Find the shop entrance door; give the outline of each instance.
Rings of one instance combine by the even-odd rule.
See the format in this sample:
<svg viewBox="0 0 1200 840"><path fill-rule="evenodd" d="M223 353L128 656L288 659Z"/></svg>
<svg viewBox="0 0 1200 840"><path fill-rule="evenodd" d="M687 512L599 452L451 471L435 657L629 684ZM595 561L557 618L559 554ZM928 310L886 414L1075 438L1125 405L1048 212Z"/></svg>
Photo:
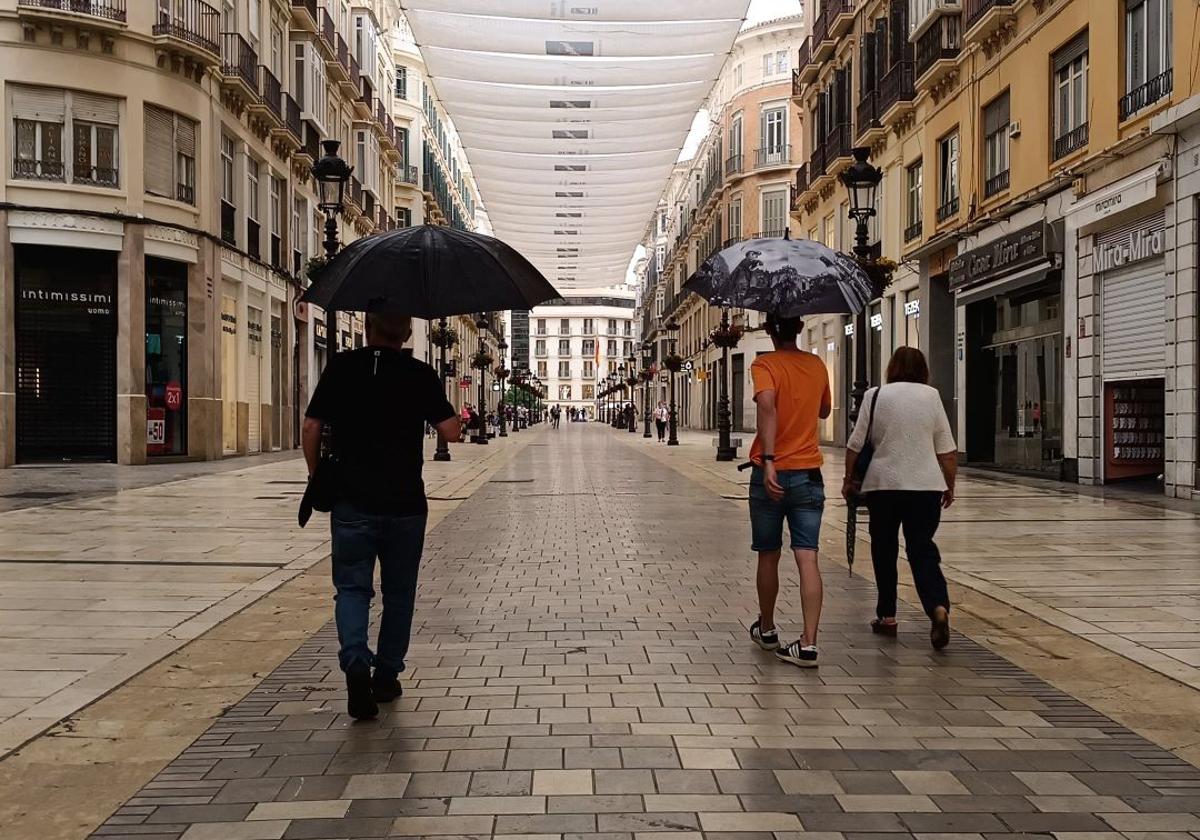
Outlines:
<svg viewBox="0 0 1200 840"><path fill-rule="evenodd" d="M261 372L263 353L263 311L255 307L247 307L247 326L248 348L246 370L246 397L248 405L248 452L253 453L261 452L262 446Z"/></svg>
<svg viewBox="0 0 1200 840"><path fill-rule="evenodd" d="M238 430L237 413L237 300L229 296L222 296L221 328L222 380L222 431L223 449L226 455L237 451Z"/></svg>
<svg viewBox="0 0 1200 840"><path fill-rule="evenodd" d="M280 449L283 444L283 408L284 404L283 393L283 372L285 368L286 360L282 330L281 304L274 302L271 323L271 337L272 357L271 376L272 398L272 421L271 444L273 449Z"/></svg>
<svg viewBox="0 0 1200 840"><path fill-rule="evenodd" d="M745 366L744 355L739 353L731 356L731 370L730 375L731 389L732 429L738 432L745 431L745 408L744 403L745 381Z"/></svg>
<svg viewBox="0 0 1200 840"><path fill-rule="evenodd" d="M13 248L16 280L16 455L18 462L59 461L113 461L116 453L116 252L67 248L18 245Z"/></svg>

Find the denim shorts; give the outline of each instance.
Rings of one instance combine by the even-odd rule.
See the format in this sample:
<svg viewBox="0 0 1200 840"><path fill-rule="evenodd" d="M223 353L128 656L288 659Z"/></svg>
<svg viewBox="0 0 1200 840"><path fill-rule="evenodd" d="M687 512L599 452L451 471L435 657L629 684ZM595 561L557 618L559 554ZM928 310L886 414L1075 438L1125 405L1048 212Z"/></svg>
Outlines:
<svg viewBox="0 0 1200 840"><path fill-rule="evenodd" d="M762 552L782 550L783 524L786 517L790 533L792 549L816 550L819 545L820 529L825 499L824 483L819 470L777 470L778 480L785 493L781 501L771 499L765 487L763 470L756 465L752 472L749 495L749 503L752 531L752 551Z"/></svg>

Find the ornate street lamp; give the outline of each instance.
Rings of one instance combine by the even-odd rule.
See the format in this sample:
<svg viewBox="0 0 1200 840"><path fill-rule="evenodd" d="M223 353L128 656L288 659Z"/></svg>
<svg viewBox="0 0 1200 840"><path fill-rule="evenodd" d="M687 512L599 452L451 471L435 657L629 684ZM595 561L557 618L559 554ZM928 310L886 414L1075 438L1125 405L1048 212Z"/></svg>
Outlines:
<svg viewBox="0 0 1200 840"><path fill-rule="evenodd" d="M742 335L742 329L730 322L728 308L722 308L720 325L710 333L710 340L722 350L720 377L720 390L718 402L718 444L716 458L718 462L733 461L737 456L737 448L732 445L731 432L732 413L730 403L728 384L729 352L732 347L736 347Z"/></svg>
<svg viewBox="0 0 1200 840"><path fill-rule="evenodd" d="M500 395L498 407L499 437L507 437L505 400L506 396L506 381L511 371L505 366L508 343L501 337L497 343L500 359L496 374L500 384Z"/></svg>
<svg viewBox="0 0 1200 840"><path fill-rule="evenodd" d="M679 324L672 322L666 326L666 330L670 332L668 356L663 365L670 371L669 408L669 435L667 445L672 446L679 446L679 441L677 436L678 416L676 397L676 375L682 368L682 359L677 353L677 332L681 329Z"/></svg>
<svg viewBox="0 0 1200 840"><path fill-rule="evenodd" d="M332 259L340 248L337 219L344 209L344 192L353 170L338 154L341 141L328 140L321 142L325 153L311 168L311 173L317 185L318 197L318 207L326 216L323 245L327 260ZM326 322L334 340L327 342L328 348L326 363L339 350L340 334L336 310L326 310Z"/></svg>
<svg viewBox="0 0 1200 840"><path fill-rule="evenodd" d="M624 363L619 363L613 379L614 397L615 408L612 419L612 426L615 430L623 425L624 411L624 391L625 367Z"/></svg>
<svg viewBox="0 0 1200 840"><path fill-rule="evenodd" d="M430 341L439 348L440 361L438 373L442 380L444 392L449 389L453 377L449 368L447 357L447 352L458 340L458 334L450 329L447 318L442 317L430 331ZM439 433L437 437L437 445L434 455L434 461L447 462L451 460L451 454L447 443L443 436Z"/></svg>
<svg viewBox="0 0 1200 840"><path fill-rule="evenodd" d="M849 196L849 217L856 223L854 252L859 261L867 261L870 257L872 249L868 242L869 236L868 221L875 216L875 194L883 176L882 170L868 163L870 148L857 147L851 150L856 161L840 176ZM855 378L851 393L851 404L848 417L849 429L853 429L868 386L866 346L868 325L866 308L857 315L854 328Z"/></svg>
<svg viewBox="0 0 1200 840"><path fill-rule="evenodd" d="M479 345L475 356L472 361L472 366L478 370L479 374L477 414L479 419L479 424L476 435L472 439L473 444L488 445L486 418L487 407L486 384L486 373L493 360L487 352L485 341L485 334L488 328L488 320L485 313L477 313L476 318L476 326L478 330Z"/></svg>
<svg viewBox="0 0 1200 840"><path fill-rule="evenodd" d="M630 410L628 414L628 432L637 433L636 386L639 382L637 364L638 359L632 350L628 356L627 377L625 383L628 389Z"/></svg>
<svg viewBox="0 0 1200 840"><path fill-rule="evenodd" d="M650 345L644 341L640 346L642 366L641 376L643 384L643 417L644 425L643 438L650 439L652 435L651 429L652 415L650 391L650 386L653 376L650 366Z"/></svg>

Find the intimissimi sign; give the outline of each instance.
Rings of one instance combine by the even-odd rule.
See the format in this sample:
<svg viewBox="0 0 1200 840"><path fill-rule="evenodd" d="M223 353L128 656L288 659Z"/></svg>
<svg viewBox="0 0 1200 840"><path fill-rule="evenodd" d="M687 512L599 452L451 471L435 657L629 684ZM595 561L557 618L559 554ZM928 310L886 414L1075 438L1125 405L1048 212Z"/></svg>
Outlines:
<svg viewBox="0 0 1200 840"><path fill-rule="evenodd" d="M1162 256L1166 252L1165 235L1165 218L1162 212L1152 217L1140 220L1120 229L1096 235L1094 246L1094 272L1099 273L1111 271L1136 263Z"/></svg>

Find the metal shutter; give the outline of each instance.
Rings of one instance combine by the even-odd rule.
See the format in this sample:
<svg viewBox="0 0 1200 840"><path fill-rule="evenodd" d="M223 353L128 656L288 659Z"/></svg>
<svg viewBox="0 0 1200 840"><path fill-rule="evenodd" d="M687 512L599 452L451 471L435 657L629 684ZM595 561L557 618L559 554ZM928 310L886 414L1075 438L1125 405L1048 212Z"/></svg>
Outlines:
<svg viewBox="0 0 1200 840"><path fill-rule="evenodd" d="M1102 372L1105 380L1116 380L1163 377L1166 368L1165 269L1163 260L1155 259L1106 273L1102 277Z"/></svg>
<svg viewBox="0 0 1200 840"><path fill-rule="evenodd" d="M261 451L261 411L260 382L262 362L262 330L263 314L261 310L249 306L247 312L248 354L246 368L246 398L248 405L248 452L255 453ZM257 333L253 326L257 324Z"/></svg>
<svg viewBox="0 0 1200 840"><path fill-rule="evenodd" d="M118 125L119 118L118 113L119 101L113 98L81 92L71 92L71 109L73 118L85 121L110 125Z"/></svg>
<svg viewBox="0 0 1200 840"><path fill-rule="evenodd" d="M59 89L19 86L10 86L12 93L12 117L19 119L62 123L65 119L65 101L64 92Z"/></svg>
<svg viewBox="0 0 1200 840"><path fill-rule="evenodd" d="M151 194L169 198L175 198L174 171L174 115L169 111L147 104L144 110L145 123L144 128L144 164L145 192Z"/></svg>

